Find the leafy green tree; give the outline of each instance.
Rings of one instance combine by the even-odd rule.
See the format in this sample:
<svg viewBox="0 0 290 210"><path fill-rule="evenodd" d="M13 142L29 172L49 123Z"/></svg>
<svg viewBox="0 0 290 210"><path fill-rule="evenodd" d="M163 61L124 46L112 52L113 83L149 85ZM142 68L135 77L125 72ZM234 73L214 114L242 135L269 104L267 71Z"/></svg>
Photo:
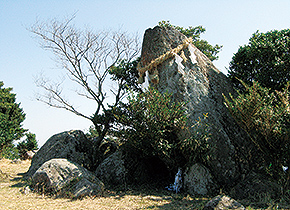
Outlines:
<svg viewBox="0 0 290 210"><path fill-rule="evenodd" d="M257 81L264 87L270 88L273 90L282 90L290 79L290 32L289 28L281 31L277 30L270 31L266 33L262 33L258 32L254 33L250 39L248 44L240 47L237 52L233 57L229 67L229 77L232 81L235 87L240 90L244 89L243 85L238 81L240 80L244 81L247 85L252 85L253 81Z"/></svg>
<svg viewBox="0 0 290 210"><path fill-rule="evenodd" d="M16 103L16 95L12 93L11 94L12 88L3 88L4 84L1 80L0 83L0 156L2 156L4 151L10 150L7 148L14 148L13 141L21 138L26 130L22 128L22 124L25 119L25 115L22 108L20 108L20 103Z"/></svg>
<svg viewBox="0 0 290 210"><path fill-rule="evenodd" d="M36 135L30 132L25 134L26 138L26 139L19 143L17 146L18 151L21 158L24 159L26 158L26 155L27 151L37 150L38 148L37 140L36 139Z"/></svg>
<svg viewBox="0 0 290 210"><path fill-rule="evenodd" d="M201 34L205 32L207 30L201 26L194 27L190 26L188 27L190 28L184 28L179 26L175 26L173 25L168 21L161 21L160 23L159 21L159 26L166 27L170 27L174 28L179 31L187 37L190 38L190 36L193 40L193 44L211 60L211 61L219 59L217 55L220 51L222 47L222 45L217 45L217 44L213 46L212 45L208 43L209 42L200 38Z"/></svg>

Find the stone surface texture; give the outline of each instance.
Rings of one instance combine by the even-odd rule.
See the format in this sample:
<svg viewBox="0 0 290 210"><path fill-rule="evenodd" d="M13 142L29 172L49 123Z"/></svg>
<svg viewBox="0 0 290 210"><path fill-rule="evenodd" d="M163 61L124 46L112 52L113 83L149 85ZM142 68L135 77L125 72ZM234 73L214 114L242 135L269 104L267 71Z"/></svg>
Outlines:
<svg viewBox="0 0 290 210"><path fill-rule="evenodd" d="M97 168L95 172L95 173L99 179L101 179L104 183L114 185L124 184L125 182L125 177L126 171L123 158L122 157L122 153L121 151L117 151L111 155L104 160Z"/></svg>
<svg viewBox="0 0 290 210"><path fill-rule="evenodd" d="M184 174L184 186L183 186L186 190L187 192L194 196L195 195L206 195L216 193L217 189L217 187L213 180L212 176L207 168L200 164L194 164L194 165L187 169Z"/></svg>
<svg viewBox="0 0 290 210"><path fill-rule="evenodd" d="M74 198L80 198L85 196L94 195L99 195L103 192L104 188L104 184L91 172L79 165L65 159L51 159L43 164L34 174L32 177L32 186L36 189L40 190L44 189L45 192L50 193L56 193L60 195L70 194Z"/></svg>
<svg viewBox="0 0 290 210"><path fill-rule="evenodd" d="M209 168L218 183L223 185L230 186L236 183L242 173L247 173L247 165L245 162L241 168L239 156L244 152L236 147L245 147L247 136L240 128L235 121L230 115L224 104L224 99L222 95L236 94L228 78L214 66L212 62L200 51L191 43L189 46L181 51L172 58L167 59L157 67L159 78L159 84L152 84L161 92L168 91L173 94L173 100L181 102L188 102L186 106L186 110L189 115L188 127L192 127L200 117L203 118L203 114L208 113L207 123L210 127L211 138L210 142L212 150L211 156L209 162ZM144 36L141 57L141 67L145 67L153 60L182 44L186 37L175 29L157 26L152 29L146 29Z"/></svg>
<svg viewBox="0 0 290 210"><path fill-rule="evenodd" d="M253 172L248 173L243 179L241 179L239 183L230 190L230 195L236 199L243 199L259 197L269 197L273 199L275 199L281 196L282 192L281 191L282 187L272 179L269 177Z"/></svg>
<svg viewBox="0 0 290 210"><path fill-rule="evenodd" d="M206 210L221 210L230 209L241 210L245 210L245 207L235 200L227 196L223 195L218 195L207 203L203 209Z"/></svg>
<svg viewBox="0 0 290 210"><path fill-rule="evenodd" d="M86 168L90 168L89 167L92 163L91 151L93 147L91 142L87 139L83 132L78 130L68 131L64 132L54 135L46 141L46 142L34 156L33 156L30 168L26 174L26 176L32 176L35 172L42 164L51 159L56 158L65 158Z"/></svg>

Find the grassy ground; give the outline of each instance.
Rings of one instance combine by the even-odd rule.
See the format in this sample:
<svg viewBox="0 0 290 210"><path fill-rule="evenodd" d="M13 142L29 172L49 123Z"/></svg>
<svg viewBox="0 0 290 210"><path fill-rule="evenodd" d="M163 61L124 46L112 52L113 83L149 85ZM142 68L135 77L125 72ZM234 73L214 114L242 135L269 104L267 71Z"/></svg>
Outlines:
<svg viewBox="0 0 290 210"><path fill-rule="evenodd" d="M23 180L20 174L26 172L30 165L30 161L23 161L19 164L11 163L11 160L2 159L0 162L0 168L4 175L0 176L0 209L4 210L9 209L33 210L36 209L79 209L77 210L86 209L115 209L113 210L122 209L202 209L204 205L208 202L209 198L194 198L184 194L176 194L163 190L158 189L144 190L129 190L125 192L121 191L107 190L102 197L89 198L85 198L81 200L75 200L59 198L49 197L35 193L25 194L21 192L25 188L26 184ZM248 206L247 209L255 209ZM275 207L268 207L268 209L272 209Z"/></svg>
<svg viewBox="0 0 290 210"><path fill-rule="evenodd" d="M26 185L19 174L26 172L30 165L30 161L23 161L19 164L11 163L11 160L2 159L0 162L0 168L3 173L5 173L4 177L0 178L0 209L19 209L23 210L34 209L79 209L77 210L86 209L164 209L200 209L206 203L208 199L194 199L188 196L178 195L157 191L153 193L146 193L134 190L130 190L125 192L119 191L107 190L102 197L91 198L87 198L80 200L75 200L49 197L35 193L24 194L22 192Z"/></svg>

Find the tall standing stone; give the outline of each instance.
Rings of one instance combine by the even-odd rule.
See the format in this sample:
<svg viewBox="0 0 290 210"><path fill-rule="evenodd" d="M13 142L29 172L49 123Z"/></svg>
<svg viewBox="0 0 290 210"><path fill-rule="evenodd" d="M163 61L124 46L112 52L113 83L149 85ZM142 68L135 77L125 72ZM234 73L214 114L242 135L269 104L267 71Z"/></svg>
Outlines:
<svg viewBox="0 0 290 210"><path fill-rule="evenodd" d="M187 102L186 110L189 115L189 128L204 114L208 113L207 123L210 127L211 139L210 143L213 151L209 164L209 169L219 184L230 186L236 182L246 167L241 165L238 160L239 152L238 146L242 147L245 142L247 135L243 132L230 115L224 104L224 99L222 94L229 95L229 93L236 94L231 83L225 75L217 69L207 57L191 43L186 45L179 51L173 50L183 45L188 38L173 28L156 26L155 28L146 30L143 41L141 60L139 69L148 66L155 59L171 51L173 55L164 60L154 67L154 70L149 71L149 78L154 78L159 80L151 81L160 92L168 91L173 94L173 100Z"/></svg>

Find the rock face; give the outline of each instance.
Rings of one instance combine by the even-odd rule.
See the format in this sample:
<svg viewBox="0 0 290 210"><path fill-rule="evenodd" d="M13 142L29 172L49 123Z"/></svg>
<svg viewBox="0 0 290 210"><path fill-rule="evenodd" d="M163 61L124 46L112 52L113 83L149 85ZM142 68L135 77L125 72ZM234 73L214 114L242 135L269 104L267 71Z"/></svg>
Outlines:
<svg viewBox="0 0 290 210"><path fill-rule="evenodd" d="M54 158L64 158L85 167L85 168L89 168L92 163L91 151L93 147L91 142L87 139L82 131L77 130L73 131L65 132L54 135L50 138L47 141L41 148L33 157L32 160L31 165L26 175L27 176L32 176L39 167L47 161Z"/></svg>
<svg viewBox="0 0 290 210"><path fill-rule="evenodd" d="M194 165L186 170L184 174L184 187L189 194L194 195L206 195L216 193L217 189L217 187L214 183L213 178L212 176L207 168L200 164L194 164Z"/></svg>
<svg viewBox="0 0 290 210"><path fill-rule="evenodd" d="M245 210L245 207L243 206L239 203L233 199L229 198L231 197L225 196L220 195L218 196L217 196L208 202L203 209L206 210L217 210L232 209L241 210Z"/></svg>
<svg viewBox="0 0 290 210"><path fill-rule="evenodd" d="M125 183L125 177L126 171L124 163L124 160L122 159L122 155L121 151L117 151L105 159L97 168L95 172L95 173L99 179L100 178L104 183L107 183L113 185L121 185Z"/></svg>
<svg viewBox="0 0 290 210"><path fill-rule="evenodd" d="M265 176L254 172L251 172L235 186L230 190L230 195L236 199L242 199L260 197L265 197L269 196L273 199L275 199L281 196L282 192L281 191L282 188L275 182L268 177Z"/></svg>
<svg viewBox="0 0 290 210"><path fill-rule="evenodd" d="M43 164L34 174L32 177L32 186L36 189L40 190L44 189L46 193L56 193L60 195L66 195L68 194L74 198L79 198L84 196L93 195L99 195L103 192L104 188L104 184L91 172L77 164L69 161L65 159L51 159Z"/></svg>
<svg viewBox="0 0 290 210"><path fill-rule="evenodd" d="M165 54L170 51L174 51L173 56L159 63L154 70L149 71L149 77L154 86L161 92L168 91L173 94L173 100L187 102L186 110L189 115L189 123L188 127L192 127L199 118L203 118L203 114L208 113L207 124L210 125L212 155L209 161L209 168L218 183L227 186L233 185L239 178L242 173L246 173L247 166L239 167L242 165L238 161L238 155L243 152L236 147L243 147L246 141L247 136L239 127L229 113L224 104L224 99L222 94L228 95L229 93L236 94L228 78L214 66L210 60L191 43L187 45L177 52L173 50L185 43L186 37L175 29L156 26L155 28L146 30L143 41L141 61L139 69L145 68L149 65L151 61ZM158 75L158 79L156 81L156 75Z"/></svg>

